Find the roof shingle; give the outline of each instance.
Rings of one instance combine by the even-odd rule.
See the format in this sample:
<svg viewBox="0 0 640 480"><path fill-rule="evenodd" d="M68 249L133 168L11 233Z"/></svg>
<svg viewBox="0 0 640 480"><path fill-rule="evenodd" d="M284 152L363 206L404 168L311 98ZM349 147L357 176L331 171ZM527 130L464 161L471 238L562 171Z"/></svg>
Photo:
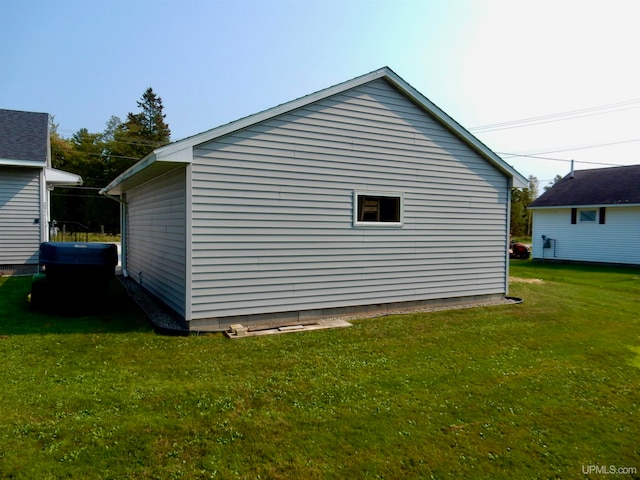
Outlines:
<svg viewBox="0 0 640 480"><path fill-rule="evenodd" d="M45 113L40 113L10 110L0 109L0 159L23 160L46 162L48 157L49 114Z"/></svg>

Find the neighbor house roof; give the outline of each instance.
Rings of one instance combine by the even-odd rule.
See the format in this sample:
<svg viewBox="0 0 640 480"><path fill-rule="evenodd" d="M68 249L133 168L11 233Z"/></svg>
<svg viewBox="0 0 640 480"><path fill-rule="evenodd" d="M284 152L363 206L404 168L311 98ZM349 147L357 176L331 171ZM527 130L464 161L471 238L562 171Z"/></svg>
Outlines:
<svg viewBox="0 0 640 480"><path fill-rule="evenodd" d="M49 159L49 114L41 113L0 109L0 164L8 165L29 166L27 165L47 166Z"/></svg>
<svg viewBox="0 0 640 480"><path fill-rule="evenodd" d="M46 184L50 186L67 186L82 185L83 181L79 175L51 168L50 169L49 113L41 113L0 109L0 165L9 166L44 168Z"/></svg>
<svg viewBox="0 0 640 480"><path fill-rule="evenodd" d="M566 176L529 205L529 208L562 207L584 206L640 204L640 165L580 170Z"/></svg>
<svg viewBox="0 0 640 480"><path fill-rule="evenodd" d="M100 192L104 194L119 194L174 168L180 164L191 163L193 147L280 115L381 78L385 79L421 109L428 113L496 168L512 179L515 187L527 188L529 181L433 103L401 78L387 66L380 69L328 88L224 125L164 146L155 150L120 175Z"/></svg>

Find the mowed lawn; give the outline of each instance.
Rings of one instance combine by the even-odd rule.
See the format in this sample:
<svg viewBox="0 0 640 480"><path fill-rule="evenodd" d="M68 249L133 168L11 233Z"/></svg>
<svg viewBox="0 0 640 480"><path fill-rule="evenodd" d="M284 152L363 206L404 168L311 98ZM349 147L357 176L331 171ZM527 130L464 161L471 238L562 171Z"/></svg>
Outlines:
<svg viewBox="0 0 640 480"><path fill-rule="evenodd" d="M29 277L0 278L0 478L41 479L166 479L463 478L467 479L640 478L640 270L512 262L511 295L524 298L523 304L385 317L355 321L351 328L229 340L221 335L170 337L157 335L115 282L106 311L91 317L67 317L28 311Z"/></svg>

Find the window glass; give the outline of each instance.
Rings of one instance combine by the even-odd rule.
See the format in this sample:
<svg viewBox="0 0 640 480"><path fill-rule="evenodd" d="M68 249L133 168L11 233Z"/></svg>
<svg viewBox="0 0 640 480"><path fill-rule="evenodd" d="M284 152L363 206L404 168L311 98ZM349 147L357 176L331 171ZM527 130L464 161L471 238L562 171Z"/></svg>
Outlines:
<svg viewBox="0 0 640 480"><path fill-rule="evenodd" d="M579 221L582 222L595 222L596 220L596 210L580 210L579 213Z"/></svg>
<svg viewBox="0 0 640 480"><path fill-rule="evenodd" d="M356 193L355 224L375 223L386 224L400 224L402 221L402 195L370 194L362 194Z"/></svg>

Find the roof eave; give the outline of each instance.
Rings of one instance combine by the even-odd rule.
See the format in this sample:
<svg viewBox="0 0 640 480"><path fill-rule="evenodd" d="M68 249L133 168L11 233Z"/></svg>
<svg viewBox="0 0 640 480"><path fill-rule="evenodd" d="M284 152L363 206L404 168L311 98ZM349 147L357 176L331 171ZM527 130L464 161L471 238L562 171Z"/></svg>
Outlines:
<svg viewBox="0 0 640 480"><path fill-rule="evenodd" d="M163 147L156 149L117 177L99 192L101 195L120 195L129 189L142 184L150 180L150 172L152 171L158 175L165 173L178 167L188 164L192 162L192 151L191 147L183 147L179 149L167 149Z"/></svg>
<svg viewBox="0 0 640 480"><path fill-rule="evenodd" d="M116 187L146 168L151 164L156 161L155 150L119 175L111 182L107 186L100 190L99 194L113 194L113 191Z"/></svg>
<svg viewBox="0 0 640 480"><path fill-rule="evenodd" d="M614 207L640 207L640 203L596 203L592 204L570 204L556 205L534 206L528 206L527 209L532 210L540 210L561 209L565 209L578 208L583 209L594 208L607 207L605 208Z"/></svg>
<svg viewBox="0 0 640 480"><path fill-rule="evenodd" d="M50 168L45 168L45 179L47 185L56 186L78 186L83 184L83 180L81 176L76 174L56 169Z"/></svg>
<svg viewBox="0 0 640 480"><path fill-rule="evenodd" d="M32 167L30 168L43 168L47 167L47 161L42 161L24 160L16 159L2 158L0 161L0 165L3 166Z"/></svg>

